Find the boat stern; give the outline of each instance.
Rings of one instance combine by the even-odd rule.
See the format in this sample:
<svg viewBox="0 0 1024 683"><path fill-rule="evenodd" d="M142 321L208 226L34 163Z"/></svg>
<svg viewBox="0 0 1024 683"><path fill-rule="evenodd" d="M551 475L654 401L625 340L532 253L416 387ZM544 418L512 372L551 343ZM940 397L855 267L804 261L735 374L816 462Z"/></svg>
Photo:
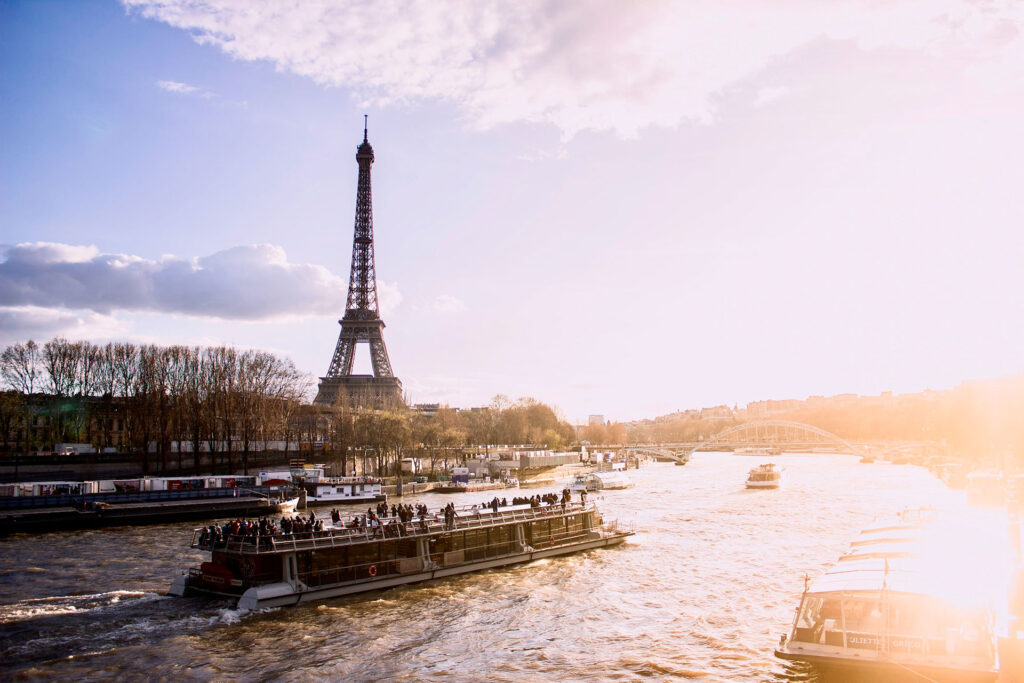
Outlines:
<svg viewBox="0 0 1024 683"><path fill-rule="evenodd" d="M301 602L302 594L297 592L295 587L285 581L252 587L245 591L239 599L238 608L244 610L255 610L263 607L278 606Z"/></svg>
<svg viewBox="0 0 1024 683"><path fill-rule="evenodd" d="M186 595L188 588L188 576L183 574L174 579L167 593L169 595L179 597L183 597Z"/></svg>

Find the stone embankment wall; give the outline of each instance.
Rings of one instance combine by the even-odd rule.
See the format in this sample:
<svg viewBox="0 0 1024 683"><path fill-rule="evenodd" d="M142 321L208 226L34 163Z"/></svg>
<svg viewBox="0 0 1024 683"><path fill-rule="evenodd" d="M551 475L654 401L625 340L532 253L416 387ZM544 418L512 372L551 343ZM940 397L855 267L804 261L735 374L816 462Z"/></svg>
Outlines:
<svg viewBox="0 0 1024 683"><path fill-rule="evenodd" d="M405 482L403 485L403 495L409 495L416 494L432 490L444 482L425 482L421 483ZM382 490L389 497L398 495L398 488L397 484L383 485Z"/></svg>

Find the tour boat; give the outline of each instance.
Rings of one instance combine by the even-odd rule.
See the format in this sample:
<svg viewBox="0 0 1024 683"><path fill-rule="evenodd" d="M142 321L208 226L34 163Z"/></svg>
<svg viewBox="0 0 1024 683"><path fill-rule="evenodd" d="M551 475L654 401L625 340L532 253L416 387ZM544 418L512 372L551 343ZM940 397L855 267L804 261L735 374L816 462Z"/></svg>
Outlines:
<svg viewBox="0 0 1024 683"><path fill-rule="evenodd" d="M299 497L292 498L283 500L277 504L276 512L283 514L294 514L297 508L299 501Z"/></svg>
<svg viewBox="0 0 1024 683"><path fill-rule="evenodd" d="M631 488L635 485L623 472L615 471L595 472L577 475L568 488L573 491L585 491L590 492Z"/></svg>
<svg viewBox="0 0 1024 683"><path fill-rule="evenodd" d="M382 480L371 477L359 476L355 477L320 477L298 483L306 492L306 505L332 505L352 503L377 502L386 500L386 496L382 491Z"/></svg>
<svg viewBox="0 0 1024 683"><path fill-rule="evenodd" d="M779 488L781 484L782 472L780 469L775 469L774 463L766 463L754 468L750 470L746 482L746 488L760 489Z"/></svg>
<svg viewBox="0 0 1024 683"><path fill-rule="evenodd" d="M564 505L521 505L471 510L463 508L447 520L441 510L403 524L393 519L381 526L353 529L353 518L344 519L323 531L285 535L212 537L207 529L195 529L189 547L210 552L210 559L175 579L168 593L175 596L207 595L236 600L239 608L246 609L291 605L430 580L620 544L635 532L614 522L604 523L595 505L571 502Z"/></svg>
<svg viewBox="0 0 1024 683"><path fill-rule="evenodd" d="M962 590L962 578L949 568L963 562L958 559L962 543L946 542L948 556L940 560L926 548L930 530L926 518L910 519L905 512L897 523L864 531L837 564L814 581L805 580L805 586L790 634L782 636L775 653L778 658L807 662L827 670L906 674L920 680L965 681L994 681L999 674L992 608L986 606L968 605L954 597Z"/></svg>

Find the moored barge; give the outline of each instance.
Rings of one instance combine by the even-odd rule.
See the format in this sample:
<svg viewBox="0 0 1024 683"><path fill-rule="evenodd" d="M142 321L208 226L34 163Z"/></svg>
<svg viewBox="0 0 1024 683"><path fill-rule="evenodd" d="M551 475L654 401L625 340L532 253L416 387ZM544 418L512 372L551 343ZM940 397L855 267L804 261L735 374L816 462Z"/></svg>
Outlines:
<svg viewBox="0 0 1024 683"><path fill-rule="evenodd" d="M351 477L323 477L299 482L300 486L306 491L306 505L331 505L355 503L385 501L387 497L382 490L382 480L371 477L353 476Z"/></svg>
<svg viewBox="0 0 1024 683"><path fill-rule="evenodd" d="M206 529L195 529L190 547L211 552L210 560L175 579L168 594L179 596L203 594L236 600L241 610L291 605L430 580L620 544L635 532L614 522L605 523L594 504L572 503L536 506L522 505L473 510L463 509L447 516L441 511L418 517L404 525L396 520L377 527L355 528L351 517L321 531L257 536L228 536L212 542Z"/></svg>

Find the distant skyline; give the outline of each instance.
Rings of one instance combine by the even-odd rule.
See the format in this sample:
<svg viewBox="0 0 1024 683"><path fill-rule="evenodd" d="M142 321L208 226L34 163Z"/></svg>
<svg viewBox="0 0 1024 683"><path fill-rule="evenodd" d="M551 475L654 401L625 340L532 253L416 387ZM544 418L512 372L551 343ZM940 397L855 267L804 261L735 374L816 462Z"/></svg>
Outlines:
<svg viewBox="0 0 1024 683"><path fill-rule="evenodd" d="M366 113L373 147L374 230L384 332L393 367L412 401L481 406L497 394L543 400L581 424L592 413L623 422L701 406L846 393L915 392L1024 371L1024 214L1020 190L1024 167L1024 5L1010 0L871 0L742 2L567 3L548 0L477 3L433 2L242 3L219 0L85 1L0 3L0 343L66 338L257 347L288 356L314 377L326 372L344 311L355 204L357 147Z"/></svg>

